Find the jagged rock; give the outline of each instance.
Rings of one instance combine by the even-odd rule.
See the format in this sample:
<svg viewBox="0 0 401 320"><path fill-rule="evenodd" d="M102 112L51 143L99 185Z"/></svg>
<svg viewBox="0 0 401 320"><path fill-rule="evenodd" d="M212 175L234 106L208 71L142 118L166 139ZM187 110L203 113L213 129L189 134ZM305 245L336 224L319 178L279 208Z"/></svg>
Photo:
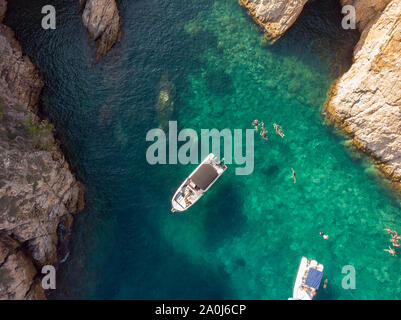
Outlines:
<svg viewBox="0 0 401 320"><path fill-rule="evenodd" d="M84 25L88 31L90 38L97 42L97 47L96 54L100 56L105 55L110 48L120 39L120 18L118 9L115 0L80 0L79 7L82 8L84 7L83 11L82 20Z"/></svg>
<svg viewBox="0 0 401 320"><path fill-rule="evenodd" d="M0 233L0 300L19 299L45 299L45 295L43 290L37 277L38 273L32 261L28 255L24 253L19 242L15 240L3 233Z"/></svg>
<svg viewBox="0 0 401 320"><path fill-rule="evenodd" d="M362 32L367 26L370 21L376 17L380 16L385 7L392 1L390 0L340 0L341 6L349 5L353 5L356 10L356 21L358 29Z"/></svg>
<svg viewBox="0 0 401 320"><path fill-rule="evenodd" d="M273 42L281 37L294 23L302 11L307 0L239 0L240 4L248 9L249 13L253 18L257 24L261 26L265 32L266 38Z"/></svg>
<svg viewBox="0 0 401 320"><path fill-rule="evenodd" d="M38 71L27 56L23 56L19 43L15 40L13 31L8 27L0 23L0 233L4 236L0 237L0 258L4 258L0 265L0 298L37 299L45 298L39 283L35 266L39 267L57 262L58 229L61 223L68 228L71 224L72 214L82 207L83 188L70 171L68 166L51 132L43 122L39 125L37 116L33 112L43 86L43 82Z"/></svg>
<svg viewBox="0 0 401 320"><path fill-rule="evenodd" d="M382 14L368 23L362 33L361 38L354 52L354 62L351 68L334 85L325 109L328 119L336 122L343 128L352 135L355 145L371 155L378 161L380 167L391 180L401 189L401 1L393 0L384 10Z"/></svg>

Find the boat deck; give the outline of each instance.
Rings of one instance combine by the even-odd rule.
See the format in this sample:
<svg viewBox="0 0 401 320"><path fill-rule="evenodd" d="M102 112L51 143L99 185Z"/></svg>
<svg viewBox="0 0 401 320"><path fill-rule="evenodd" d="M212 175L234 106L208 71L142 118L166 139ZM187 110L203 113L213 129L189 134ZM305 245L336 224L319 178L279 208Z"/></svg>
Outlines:
<svg viewBox="0 0 401 320"><path fill-rule="evenodd" d="M181 185L173 196L172 203L172 210L173 212L186 210L202 197L204 194L215 182L226 169L227 167L211 153L201 163Z"/></svg>

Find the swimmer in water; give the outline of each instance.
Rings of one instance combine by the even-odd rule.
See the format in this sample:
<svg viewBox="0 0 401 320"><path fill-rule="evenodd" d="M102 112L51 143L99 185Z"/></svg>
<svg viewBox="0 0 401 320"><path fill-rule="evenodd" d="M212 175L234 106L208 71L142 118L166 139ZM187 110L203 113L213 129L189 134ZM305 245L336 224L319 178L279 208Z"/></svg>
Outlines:
<svg viewBox="0 0 401 320"><path fill-rule="evenodd" d="M255 119L252 124L254 127L256 132L257 130L258 132L258 126L259 122L258 119Z"/></svg>
<svg viewBox="0 0 401 320"><path fill-rule="evenodd" d="M294 181L294 185L296 182L296 176L295 172L293 168L291 168L292 172L292 177Z"/></svg>
<svg viewBox="0 0 401 320"><path fill-rule="evenodd" d="M324 239L326 240L330 237L322 231L320 231L320 234L323 238Z"/></svg>
<svg viewBox="0 0 401 320"><path fill-rule="evenodd" d="M385 249L383 250L389 252L392 256L396 256L396 253L394 249L389 246L389 249Z"/></svg>
<svg viewBox="0 0 401 320"><path fill-rule="evenodd" d="M325 279L323 287L325 289L327 289L328 279Z"/></svg>
<svg viewBox="0 0 401 320"><path fill-rule="evenodd" d="M268 140L267 133L269 132L266 130L262 130L260 134L264 140Z"/></svg>
<svg viewBox="0 0 401 320"><path fill-rule="evenodd" d="M274 122L273 126L277 134L281 136L283 138L285 136L281 129L281 127L275 123Z"/></svg>
<svg viewBox="0 0 401 320"><path fill-rule="evenodd" d="M396 247L400 247L401 246L398 242L398 240L393 238L393 239L390 240L393 246Z"/></svg>

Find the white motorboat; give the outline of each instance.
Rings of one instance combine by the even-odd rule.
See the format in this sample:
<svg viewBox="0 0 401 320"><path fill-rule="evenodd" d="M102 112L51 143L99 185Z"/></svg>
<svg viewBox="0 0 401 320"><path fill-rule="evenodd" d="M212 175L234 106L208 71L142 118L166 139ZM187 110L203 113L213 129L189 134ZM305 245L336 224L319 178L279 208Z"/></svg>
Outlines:
<svg viewBox="0 0 401 320"><path fill-rule="evenodd" d="M293 290L293 297L288 300L313 300L320 286L321 281L323 276L323 272L324 266L320 264L315 260L311 260L306 258L307 257L302 257L299 267L296 279Z"/></svg>
<svg viewBox="0 0 401 320"><path fill-rule="evenodd" d="M198 201L210 188L223 173L227 168L227 166L222 164L223 161L220 161L212 152L200 164L185 180L177 190L172 199L172 212L181 212L186 210Z"/></svg>

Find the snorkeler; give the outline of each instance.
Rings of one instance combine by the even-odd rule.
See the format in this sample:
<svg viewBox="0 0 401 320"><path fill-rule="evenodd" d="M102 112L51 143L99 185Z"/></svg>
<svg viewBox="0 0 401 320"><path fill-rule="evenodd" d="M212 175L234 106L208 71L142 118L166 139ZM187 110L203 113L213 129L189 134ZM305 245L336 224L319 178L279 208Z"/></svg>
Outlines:
<svg viewBox="0 0 401 320"><path fill-rule="evenodd" d="M291 168L292 172L292 177L294 181L294 185L296 182L296 176L295 172L293 168Z"/></svg>
<svg viewBox="0 0 401 320"><path fill-rule="evenodd" d="M282 131L281 127L275 123L274 122L273 126L277 134L281 136L283 138L285 136L283 132Z"/></svg>

